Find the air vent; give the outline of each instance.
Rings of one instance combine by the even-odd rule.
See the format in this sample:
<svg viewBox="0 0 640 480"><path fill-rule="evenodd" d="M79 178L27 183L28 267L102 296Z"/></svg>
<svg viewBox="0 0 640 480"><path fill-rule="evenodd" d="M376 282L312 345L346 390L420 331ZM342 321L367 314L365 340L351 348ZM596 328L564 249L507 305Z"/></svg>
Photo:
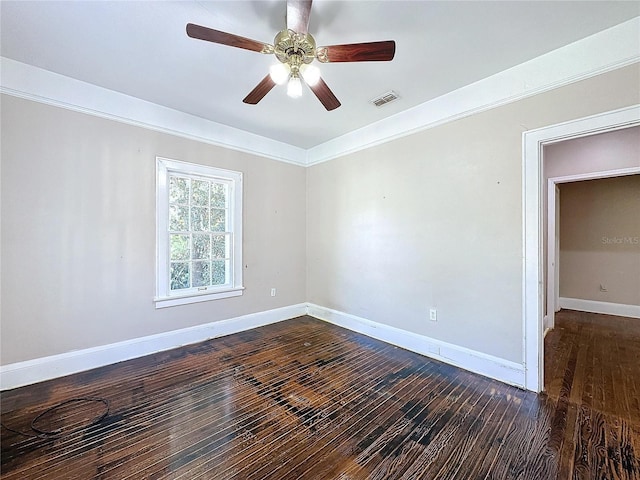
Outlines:
<svg viewBox="0 0 640 480"><path fill-rule="evenodd" d="M398 99L399 97L397 93L393 91L389 91L369 101L375 105L375 106L380 107L384 105L394 101Z"/></svg>

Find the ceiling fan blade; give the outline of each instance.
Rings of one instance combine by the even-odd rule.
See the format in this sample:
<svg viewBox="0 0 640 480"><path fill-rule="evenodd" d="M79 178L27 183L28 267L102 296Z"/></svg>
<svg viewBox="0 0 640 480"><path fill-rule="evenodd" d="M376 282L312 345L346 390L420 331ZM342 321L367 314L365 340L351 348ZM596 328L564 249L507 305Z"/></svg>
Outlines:
<svg viewBox="0 0 640 480"><path fill-rule="evenodd" d="M297 33L302 34L308 33L308 27L312 0L287 0L287 10L286 14L287 24L287 29L292 30Z"/></svg>
<svg viewBox="0 0 640 480"><path fill-rule="evenodd" d="M244 103L251 104L255 105L264 98L269 91L277 84L272 80L270 75L267 75L243 100Z"/></svg>
<svg viewBox="0 0 640 480"><path fill-rule="evenodd" d="M232 34L216 30L210 28L189 23L186 27L186 32L189 37L238 48L264 53L272 53L273 49L270 45L257 41Z"/></svg>
<svg viewBox="0 0 640 480"><path fill-rule="evenodd" d="M317 58L320 62L326 63L335 62L352 62L375 61L389 61L393 59L395 54L395 41L385 41L362 43L327 46L318 48L316 52Z"/></svg>
<svg viewBox="0 0 640 480"><path fill-rule="evenodd" d="M314 86L310 86L310 88L326 109L328 111L334 110L342 105L321 77Z"/></svg>

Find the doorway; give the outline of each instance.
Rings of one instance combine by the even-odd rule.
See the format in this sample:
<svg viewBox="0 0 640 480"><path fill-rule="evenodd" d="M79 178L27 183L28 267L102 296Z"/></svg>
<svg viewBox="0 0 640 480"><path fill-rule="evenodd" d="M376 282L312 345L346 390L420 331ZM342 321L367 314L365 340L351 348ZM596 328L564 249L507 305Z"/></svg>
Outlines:
<svg viewBox="0 0 640 480"><path fill-rule="evenodd" d="M548 193L546 219L547 224L546 249L546 287L545 291L546 309L543 319L544 332L553 329L555 325L555 315L562 306L560 302L560 263L559 259L560 247L560 185L576 182L613 178L640 174L640 166L621 169L549 178L547 184ZM607 313L628 316L625 311L608 311L605 305L599 305L596 301L564 305L567 308L588 311L592 313Z"/></svg>
<svg viewBox="0 0 640 480"><path fill-rule="evenodd" d="M581 119L526 132L523 136L523 226L524 248L523 283L523 333L525 377L525 388L537 392L542 391L544 384L544 362L543 327L546 285L544 258L544 249L546 242L543 236L543 203L544 178L543 174L544 146L568 140L640 125L640 106L634 106Z"/></svg>

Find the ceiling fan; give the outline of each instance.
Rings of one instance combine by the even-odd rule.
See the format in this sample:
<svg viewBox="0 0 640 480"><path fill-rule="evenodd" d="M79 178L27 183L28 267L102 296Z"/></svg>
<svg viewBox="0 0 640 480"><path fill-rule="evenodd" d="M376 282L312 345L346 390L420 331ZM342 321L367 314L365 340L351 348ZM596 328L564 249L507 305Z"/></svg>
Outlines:
<svg viewBox="0 0 640 480"><path fill-rule="evenodd" d="M320 76L320 70L312 63L315 59L322 63L376 61L391 61L395 56L395 40L316 47L315 39L308 32L308 27L312 0L287 0L286 28L277 34L272 45L232 34L189 23L185 28L189 37L266 54L274 54L279 62L270 68L270 72L242 101L248 104L256 104L277 84L287 83L287 94L292 97L299 97L302 93L302 84L301 77L328 111L333 110L341 105L331 90Z"/></svg>

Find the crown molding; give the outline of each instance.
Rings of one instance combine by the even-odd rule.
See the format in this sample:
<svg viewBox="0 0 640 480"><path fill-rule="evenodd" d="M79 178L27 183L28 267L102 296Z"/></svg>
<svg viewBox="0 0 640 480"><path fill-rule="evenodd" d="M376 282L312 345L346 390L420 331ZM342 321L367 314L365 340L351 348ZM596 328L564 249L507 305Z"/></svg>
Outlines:
<svg viewBox="0 0 640 480"><path fill-rule="evenodd" d="M0 93L6 94L83 113L97 116L230 149L298 165L305 166L306 150L291 145L166 107L118 92L42 69L4 57L0 57Z"/></svg>
<svg viewBox="0 0 640 480"><path fill-rule="evenodd" d="M640 61L640 16L575 42L424 103L314 147L307 151L307 166L313 165L368 148L427 129L579 81L636 63Z"/></svg>
<svg viewBox="0 0 640 480"><path fill-rule="evenodd" d="M208 120L6 58L0 56L0 92L27 99L179 136L296 165L309 166L330 160L528 97L636 63L640 62L640 16L620 24L409 109L306 150L301 148Z"/></svg>

